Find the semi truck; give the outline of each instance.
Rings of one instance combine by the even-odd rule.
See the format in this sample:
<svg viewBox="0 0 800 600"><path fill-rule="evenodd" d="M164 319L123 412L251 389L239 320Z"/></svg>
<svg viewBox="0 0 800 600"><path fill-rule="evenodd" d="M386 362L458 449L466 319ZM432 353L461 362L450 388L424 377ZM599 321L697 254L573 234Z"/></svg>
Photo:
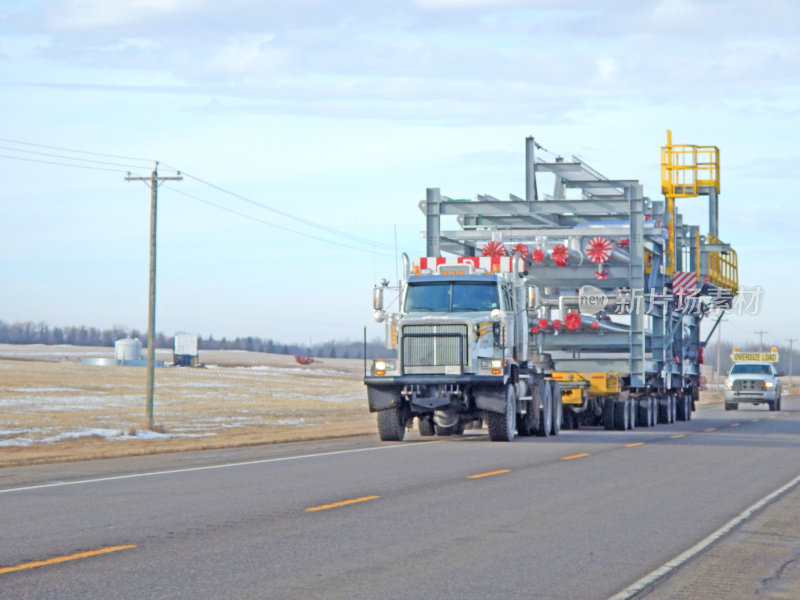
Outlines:
<svg viewBox="0 0 800 600"><path fill-rule="evenodd" d="M481 194L474 200L451 199L430 187L419 207L425 216L426 255L413 262L403 255L403 278L396 287L397 311L386 311L387 279L374 287L373 308L376 320L385 323L387 357L374 360L365 374L369 411L376 412L380 439L400 441L416 419L421 436L455 434L486 424L492 441L510 441L516 436L558 434L562 427L598 426L619 430L689 419L698 397L703 350L714 329L701 341L700 328L703 318L716 317L718 323L738 292L737 253L718 238L719 150L712 146L673 145L670 131L661 161L663 201L645 198L642 185L634 179L609 179L576 157L544 161L534 155L539 146L531 136L525 142L525 198L511 194L507 200ZM708 195L710 232L700 236L700 226L684 224L676 200ZM549 178L552 194L538 194ZM442 229L455 220L455 229Z"/></svg>

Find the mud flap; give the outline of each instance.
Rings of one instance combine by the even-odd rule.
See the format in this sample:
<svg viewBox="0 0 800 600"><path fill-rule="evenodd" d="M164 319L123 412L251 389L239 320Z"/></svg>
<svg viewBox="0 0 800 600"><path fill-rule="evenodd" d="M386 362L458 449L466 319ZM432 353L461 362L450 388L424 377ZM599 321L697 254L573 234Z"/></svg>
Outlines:
<svg viewBox="0 0 800 600"><path fill-rule="evenodd" d="M401 404L400 390L392 388L382 388L367 386L369 408L370 412L375 412L398 406Z"/></svg>
<svg viewBox="0 0 800 600"><path fill-rule="evenodd" d="M475 403L477 408L491 412L504 414L506 410L506 391L504 387L488 388L480 389L475 391Z"/></svg>

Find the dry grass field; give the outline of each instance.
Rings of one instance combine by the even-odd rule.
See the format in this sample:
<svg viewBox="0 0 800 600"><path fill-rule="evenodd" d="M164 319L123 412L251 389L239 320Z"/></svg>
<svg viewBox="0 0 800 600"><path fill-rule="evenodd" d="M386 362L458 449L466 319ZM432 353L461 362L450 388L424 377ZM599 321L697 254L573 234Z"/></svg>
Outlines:
<svg viewBox="0 0 800 600"><path fill-rule="evenodd" d="M0 466L189 450L209 449L375 433L375 417L368 412L362 377L363 361L331 358L305 367L297 364L292 356L232 351L200 351L200 359L206 368L157 368L155 373L154 432L147 429L145 389L147 369L140 367L106 367L81 364L81 357L113 357L113 349L63 346L20 346L0 344ZM159 354L158 359L171 360L171 353Z"/></svg>
<svg viewBox="0 0 800 600"><path fill-rule="evenodd" d="M292 356L236 351L200 351L205 368L156 368L154 412L156 427L149 431L146 421L146 369L141 367L106 367L81 364L81 358L114 357L111 348L0 344L0 467L18 465L177 451L210 449L369 434L376 434L375 416L368 412L362 377L363 361L348 359L328 359L306 366L298 365ZM702 402L723 402L719 385L701 393ZM157 358L170 362L171 352L159 352ZM800 390L796 385L790 393L797 394Z"/></svg>

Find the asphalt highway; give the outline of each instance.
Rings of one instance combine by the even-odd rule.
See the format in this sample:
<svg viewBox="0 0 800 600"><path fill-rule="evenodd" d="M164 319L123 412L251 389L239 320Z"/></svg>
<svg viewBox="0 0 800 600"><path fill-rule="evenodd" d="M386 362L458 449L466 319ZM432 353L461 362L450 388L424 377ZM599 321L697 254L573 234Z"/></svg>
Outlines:
<svg viewBox="0 0 800 600"><path fill-rule="evenodd" d="M719 405L701 405L691 421L624 432L584 429L549 438L519 438L511 443L490 443L486 431L450 438L421 438L413 432L402 443L379 443L377 436L202 453L187 453L0 470L0 598L29 599L161 598L302 599L444 599L467 598L608 599L640 581L800 475L800 399L786 398L779 413L759 406L726 413Z"/></svg>

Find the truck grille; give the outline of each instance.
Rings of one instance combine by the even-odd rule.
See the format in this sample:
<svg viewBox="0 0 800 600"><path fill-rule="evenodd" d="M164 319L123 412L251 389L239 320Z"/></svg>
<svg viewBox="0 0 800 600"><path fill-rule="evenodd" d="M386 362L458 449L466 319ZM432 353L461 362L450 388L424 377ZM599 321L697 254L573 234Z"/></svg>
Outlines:
<svg viewBox="0 0 800 600"><path fill-rule="evenodd" d="M733 390L736 391L750 392L751 391L764 391L766 387L763 380L743 380L735 380L733 384Z"/></svg>
<svg viewBox="0 0 800 600"><path fill-rule="evenodd" d="M467 364L467 337L468 329L465 324L427 324L423 325L403 325L402 352L404 367L425 367L463 365Z"/></svg>

